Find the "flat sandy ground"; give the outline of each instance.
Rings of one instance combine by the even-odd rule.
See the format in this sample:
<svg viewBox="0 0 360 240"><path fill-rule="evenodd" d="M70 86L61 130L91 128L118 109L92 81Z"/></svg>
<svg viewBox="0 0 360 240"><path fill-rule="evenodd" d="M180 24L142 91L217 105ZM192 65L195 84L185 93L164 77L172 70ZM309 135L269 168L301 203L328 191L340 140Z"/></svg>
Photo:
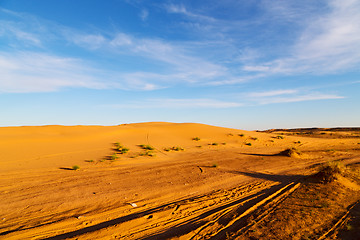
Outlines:
<svg viewBox="0 0 360 240"><path fill-rule="evenodd" d="M282 191L292 191L299 179L314 172L313 166L317 164L340 159L348 163L360 161L360 133L339 133L335 136L329 133L324 133L320 135L268 133L224 128L198 124L155 123L142 123L106 127L102 126L62 126L16 127L0 128L0 239L216 239L225 239L242 218L250 214L266 201L273 199ZM282 156L277 153L292 147L298 149L302 155ZM117 145L130 150L125 154L116 149ZM79 170L71 170L76 164Z"/></svg>

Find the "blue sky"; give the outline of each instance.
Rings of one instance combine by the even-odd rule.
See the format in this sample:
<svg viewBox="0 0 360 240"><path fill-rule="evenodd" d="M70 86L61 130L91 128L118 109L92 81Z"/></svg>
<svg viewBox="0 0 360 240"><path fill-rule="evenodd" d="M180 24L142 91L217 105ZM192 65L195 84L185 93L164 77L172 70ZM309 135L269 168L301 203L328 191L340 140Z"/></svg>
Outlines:
<svg viewBox="0 0 360 240"><path fill-rule="evenodd" d="M354 126L360 126L360 2L356 0L298 1L286 0L272 1L250 0L196 1L94 0L81 1L59 0L1 0L0 5L0 126L43 125L51 124L74 125L113 125L125 123L153 121L194 122L251 130L274 128Z"/></svg>

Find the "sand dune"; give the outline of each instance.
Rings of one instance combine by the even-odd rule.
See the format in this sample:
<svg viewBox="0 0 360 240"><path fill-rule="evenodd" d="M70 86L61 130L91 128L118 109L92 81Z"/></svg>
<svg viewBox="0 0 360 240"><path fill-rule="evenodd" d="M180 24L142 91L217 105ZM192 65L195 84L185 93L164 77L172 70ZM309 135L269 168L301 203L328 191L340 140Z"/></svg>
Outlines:
<svg viewBox="0 0 360 240"><path fill-rule="evenodd" d="M218 219L224 212L237 210L246 197L254 196L251 206L260 206L262 196L270 196L297 179L314 171L308 166L338 159L344 159L349 162L359 161L359 136L345 131L347 138L316 137L275 132L256 132L189 123L171 123L155 122L112 126L62 126L16 127L0 128L0 239L62 239L74 237L81 239L165 239L169 238L196 239L195 233L212 221L219 226L211 228L212 234L220 239L222 229L227 229L227 225L222 226ZM282 156L278 154L288 148L296 148L302 154L296 157ZM116 148L117 144L130 150L122 155ZM250 214L251 210L250 204L244 211ZM74 165L80 166L79 170L71 170ZM154 150L145 150L148 145ZM202 215L206 221L201 220Z"/></svg>

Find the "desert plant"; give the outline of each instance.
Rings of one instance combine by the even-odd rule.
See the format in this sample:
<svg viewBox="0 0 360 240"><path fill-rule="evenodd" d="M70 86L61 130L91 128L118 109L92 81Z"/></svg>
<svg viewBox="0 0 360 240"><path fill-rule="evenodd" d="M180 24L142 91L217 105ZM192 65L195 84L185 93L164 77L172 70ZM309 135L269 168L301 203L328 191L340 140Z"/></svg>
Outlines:
<svg viewBox="0 0 360 240"><path fill-rule="evenodd" d="M138 145L143 149L146 150L150 150L150 151L154 150L154 147L150 146L152 145L148 145L140 144L142 145Z"/></svg>
<svg viewBox="0 0 360 240"><path fill-rule="evenodd" d="M202 140L198 137L195 137L191 139L194 141L198 141Z"/></svg>
<svg viewBox="0 0 360 240"><path fill-rule="evenodd" d="M115 153L111 155L110 158L113 162L114 161L118 159L119 158L117 154Z"/></svg>
<svg viewBox="0 0 360 240"><path fill-rule="evenodd" d="M120 154L124 154L128 152L129 150L130 149L123 146L119 143L117 143L119 142L115 143L116 148L115 148Z"/></svg>
<svg viewBox="0 0 360 240"><path fill-rule="evenodd" d="M284 139L284 137L280 135L276 136L277 139Z"/></svg>
<svg viewBox="0 0 360 240"><path fill-rule="evenodd" d="M184 151L184 148L180 147L172 147L171 150L176 151Z"/></svg>
<svg viewBox="0 0 360 240"><path fill-rule="evenodd" d="M242 137L246 136L243 134L238 134L238 136Z"/></svg>
<svg viewBox="0 0 360 240"><path fill-rule="evenodd" d="M338 175L340 175L345 172L345 167L342 163L337 161L332 161L334 162L329 162L321 166L318 173L317 172L316 176L320 177L323 182L327 183L332 182L337 179Z"/></svg>
<svg viewBox="0 0 360 240"><path fill-rule="evenodd" d="M210 145L216 146L219 144L215 142Z"/></svg>
<svg viewBox="0 0 360 240"><path fill-rule="evenodd" d="M212 166L213 168L217 168L219 166L217 164L213 164Z"/></svg>
<svg viewBox="0 0 360 240"><path fill-rule="evenodd" d="M252 145L251 143L245 143L245 145L249 146L253 146Z"/></svg>
<svg viewBox="0 0 360 240"><path fill-rule="evenodd" d="M280 152L278 155L282 156L293 157L298 157L303 154L300 152L301 151L293 147L291 148L285 149L285 150Z"/></svg>
<svg viewBox="0 0 360 240"><path fill-rule="evenodd" d="M81 168L77 165L73 165L75 166L72 166L72 170L76 170L75 171L80 169Z"/></svg>

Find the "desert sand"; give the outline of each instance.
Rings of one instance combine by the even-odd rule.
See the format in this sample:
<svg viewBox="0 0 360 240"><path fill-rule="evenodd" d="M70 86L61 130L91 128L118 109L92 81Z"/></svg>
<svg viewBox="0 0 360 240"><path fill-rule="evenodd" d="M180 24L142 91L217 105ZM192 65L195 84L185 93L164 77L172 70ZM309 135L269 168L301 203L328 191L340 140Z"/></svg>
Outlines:
<svg viewBox="0 0 360 240"><path fill-rule="evenodd" d="M252 230L254 234L249 233L251 227L261 226L266 227L266 221L251 223L250 219L257 219L260 209L267 209L267 219L276 216L276 211L270 210L269 203L290 204L290 197L301 193L304 179L317 171L317 166L330 161L339 160L346 164L354 164L360 161L360 131L343 131L291 132L284 130L262 132L241 130L189 123L173 123L156 122L152 123L126 124L116 126L68 126L0 127L0 239L266 239L261 235L255 236L259 229ZM345 179L339 188L348 189L355 197L360 188L358 184ZM338 209L339 216L359 199L353 197L349 200L344 192L345 205ZM321 234L331 228L331 224L324 224ZM291 155L282 151L292 148L296 149ZM293 235L294 240L302 237Z"/></svg>

